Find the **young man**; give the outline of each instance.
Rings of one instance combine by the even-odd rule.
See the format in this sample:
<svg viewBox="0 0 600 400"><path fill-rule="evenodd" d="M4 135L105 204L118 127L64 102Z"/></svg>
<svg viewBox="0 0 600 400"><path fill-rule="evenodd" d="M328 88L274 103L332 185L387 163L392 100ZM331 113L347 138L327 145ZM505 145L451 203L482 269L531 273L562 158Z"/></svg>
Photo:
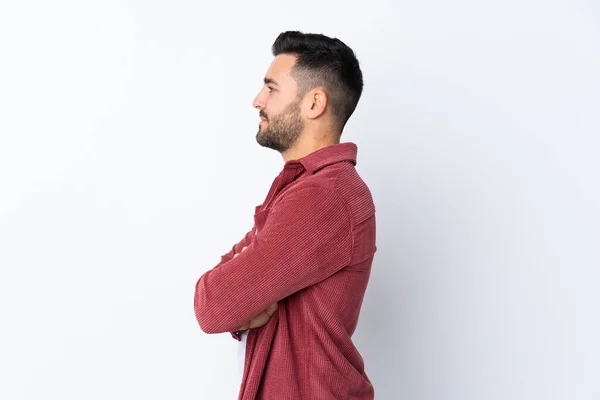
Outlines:
<svg viewBox="0 0 600 400"><path fill-rule="evenodd" d="M260 145L280 152L285 162L283 169L275 179L264 203L256 208L254 227L221 260L217 266L200 277L196 285L194 304L196 317L202 330L207 333L230 332L242 345L242 382L238 400L334 400L374 399L374 390L364 370L363 359L350 339L356 327L375 252L375 209L369 189L355 170L357 147L354 143L340 143L340 136L347 121L355 109L363 89L362 73L353 51L339 40L321 35L290 31L281 33L272 46L274 59L266 74L263 87L253 103L261 119L256 139Z"/></svg>

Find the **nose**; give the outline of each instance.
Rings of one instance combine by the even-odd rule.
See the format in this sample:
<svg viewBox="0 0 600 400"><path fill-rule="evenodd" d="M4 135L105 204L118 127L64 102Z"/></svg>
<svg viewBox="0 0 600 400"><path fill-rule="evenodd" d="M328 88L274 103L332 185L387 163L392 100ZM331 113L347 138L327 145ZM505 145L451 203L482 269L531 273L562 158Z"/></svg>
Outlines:
<svg viewBox="0 0 600 400"><path fill-rule="evenodd" d="M262 96L263 91L261 90L255 98L253 102L252 103L253 108L259 109L260 110L264 110L265 106L265 100L264 96Z"/></svg>

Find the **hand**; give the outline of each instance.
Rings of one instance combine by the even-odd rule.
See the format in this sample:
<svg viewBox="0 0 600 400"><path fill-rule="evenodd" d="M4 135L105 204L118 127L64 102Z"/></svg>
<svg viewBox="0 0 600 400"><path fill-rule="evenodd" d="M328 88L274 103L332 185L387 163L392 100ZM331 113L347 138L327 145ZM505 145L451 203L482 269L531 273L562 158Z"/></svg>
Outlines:
<svg viewBox="0 0 600 400"><path fill-rule="evenodd" d="M278 303L276 302L271 304L267 309L253 318L240 328L239 330L244 330L257 328L265 325L270 319L274 314L278 307Z"/></svg>
<svg viewBox="0 0 600 400"><path fill-rule="evenodd" d="M244 246L240 252L235 254L233 257L234 258L235 258L240 254L247 249L247 246Z"/></svg>

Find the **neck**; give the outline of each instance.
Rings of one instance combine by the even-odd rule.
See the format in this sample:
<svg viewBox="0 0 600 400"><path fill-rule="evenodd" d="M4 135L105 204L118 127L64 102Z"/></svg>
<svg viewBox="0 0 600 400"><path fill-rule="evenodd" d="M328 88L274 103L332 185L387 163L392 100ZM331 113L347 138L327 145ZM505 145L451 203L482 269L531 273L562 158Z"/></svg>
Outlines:
<svg viewBox="0 0 600 400"><path fill-rule="evenodd" d="M292 160L297 160L306 156L316 151L329 146L340 143L340 134L328 126L327 128L323 127L313 128L307 127L294 146L282 153L281 154L285 162Z"/></svg>

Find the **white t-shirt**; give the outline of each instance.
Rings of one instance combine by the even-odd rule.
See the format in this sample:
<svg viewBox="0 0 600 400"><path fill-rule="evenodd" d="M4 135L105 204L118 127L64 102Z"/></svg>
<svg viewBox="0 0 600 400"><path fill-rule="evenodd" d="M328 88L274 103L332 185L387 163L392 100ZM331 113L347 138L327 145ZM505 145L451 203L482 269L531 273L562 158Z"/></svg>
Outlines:
<svg viewBox="0 0 600 400"><path fill-rule="evenodd" d="M238 366L240 385L243 378L243 374L245 362L246 342L246 340L248 332L247 330L241 333L241 341L239 342L238 355Z"/></svg>

